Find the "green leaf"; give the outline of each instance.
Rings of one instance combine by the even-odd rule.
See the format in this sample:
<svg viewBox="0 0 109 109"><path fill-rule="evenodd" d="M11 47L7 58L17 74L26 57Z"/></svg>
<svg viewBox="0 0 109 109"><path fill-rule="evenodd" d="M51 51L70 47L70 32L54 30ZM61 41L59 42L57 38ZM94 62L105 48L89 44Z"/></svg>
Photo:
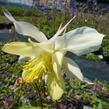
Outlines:
<svg viewBox="0 0 109 109"><path fill-rule="evenodd" d="M40 107L36 108L30 105L23 105L18 108L19 109L41 109L39 108Z"/></svg>
<svg viewBox="0 0 109 109"><path fill-rule="evenodd" d="M100 101L97 107L97 109L103 109L102 104Z"/></svg>
<svg viewBox="0 0 109 109"><path fill-rule="evenodd" d="M39 106L36 107L29 105L24 104L17 109L41 109L41 107ZM48 109L48 107L43 107L43 109Z"/></svg>

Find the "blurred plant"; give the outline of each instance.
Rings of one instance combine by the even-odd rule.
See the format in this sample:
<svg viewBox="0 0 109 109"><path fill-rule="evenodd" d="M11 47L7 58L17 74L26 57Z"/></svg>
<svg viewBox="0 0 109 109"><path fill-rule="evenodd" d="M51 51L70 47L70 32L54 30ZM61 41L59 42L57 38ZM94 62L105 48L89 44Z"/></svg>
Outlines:
<svg viewBox="0 0 109 109"><path fill-rule="evenodd" d="M92 53L90 53L85 56L86 58L86 59L93 61L97 61L95 62L100 61L100 58L96 55Z"/></svg>
<svg viewBox="0 0 109 109"><path fill-rule="evenodd" d="M39 10L42 10L40 11L44 14L48 12L48 7L42 4L38 6Z"/></svg>
<svg viewBox="0 0 109 109"><path fill-rule="evenodd" d="M92 11L93 14L96 15L97 12L97 0L88 0L88 7L90 8L87 10ZM90 9L90 10L89 9Z"/></svg>
<svg viewBox="0 0 109 109"><path fill-rule="evenodd" d="M76 16L78 13L77 5L77 1L75 0L70 0L69 9L70 7L69 12L70 10L70 15L72 16Z"/></svg>
<svg viewBox="0 0 109 109"><path fill-rule="evenodd" d="M97 11L97 0L92 0L93 6L93 14L96 15Z"/></svg>

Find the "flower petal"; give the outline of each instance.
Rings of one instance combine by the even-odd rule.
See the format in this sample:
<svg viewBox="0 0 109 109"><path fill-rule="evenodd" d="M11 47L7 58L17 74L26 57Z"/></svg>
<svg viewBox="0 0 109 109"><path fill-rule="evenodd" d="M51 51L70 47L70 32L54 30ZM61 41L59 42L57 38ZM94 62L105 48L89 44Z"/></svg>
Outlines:
<svg viewBox="0 0 109 109"><path fill-rule="evenodd" d="M59 78L61 79L57 79L57 78L54 72L52 72L48 74L48 90L53 100L59 100L62 96L64 92L65 87L64 82L62 77Z"/></svg>
<svg viewBox="0 0 109 109"><path fill-rule="evenodd" d="M53 54L52 57L52 61L53 69L58 79L60 78L61 72L61 68L63 60L64 54L63 52L57 52Z"/></svg>
<svg viewBox="0 0 109 109"><path fill-rule="evenodd" d="M65 87L63 78L61 74L61 67L64 54L60 52L55 52L57 53L52 54L52 61L53 69L52 70L54 71L50 71L48 74L48 89L51 96L53 100L57 100L61 98L61 97L64 92Z"/></svg>
<svg viewBox="0 0 109 109"><path fill-rule="evenodd" d="M20 21L16 21L15 23L14 21L15 28L18 33L24 35L29 36L40 42L45 41L47 40L46 36L45 36L43 32L42 34L42 32L37 29L39 28L37 28L33 25L27 22Z"/></svg>
<svg viewBox="0 0 109 109"><path fill-rule="evenodd" d="M57 37L55 41L55 49L61 51L65 48L67 47L67 43L66 40L67 42L66 37L60 36L61 37Z"/></svg>
<svg viewBox="0 0 109 109"><path fill-rule="evenodd" d="M60 51L54 53L52 58L54 62L55 61L60 67L62 65L63 59L65 53L63 52L58 52Z"/></svg>
<svg viewBox="0 0 109 109"><path fill-rule="evenodd" d="M69 72L70 71L71 72L70 75L67 75L71 77L74 75L82 81L84 80L84 76L83 76L81 71L78 65L72 60L70 58L64 57L64 63L66 66ZM73 74L73 75L72 76L72 74Z"/></svg>
<svg viewBox="0 0 109 109"><path fill-rule="evenodd" d="M63 49L63 50L67 50L76 54L76 55L80 55L95 51L96 50L98 50L100 48L104 35L99 33L94 29L89 27L82 27L78 28L67 33L62 37L59 37L62 39L58 39L57 37L58 42L57 40L58 48L56 49L60 49L60 47L62 51L62 49L61 45L65 45ZM61 43L60 45L59 47L59 43Z"/></svg>
<svg viewBox="0 0 109 109"><path fill-rule="evenodd" d="M65 71L64 72L68 73L65 75L72 79L73 77L74 76L75 76L82 81L83 81L89 84L93 84L90 80L83 76L83 75L79 67L74 61L67 57L64 57L63 68Z"/></svg>
<svg viewBox="0 0 109 109"><path fill-rule="evenodd" d="M13 17L8 10L4 9L3 10L4 14L10 21L15 22L16 21Z"/></svg>
<svg viewBox="0 0 109 109"><path fill-rule="evenodd" d="M32 58L39 54L41 51L41 49L35 45L31 44L32 43L18 42L10 42L12 43L5 44L2 49L3 51L11 54L20 55L30 57Z"/></svg>
<svg viewBox="0 0 109 109"><path fill-rule="evenodd" d="M4 14L12 23L13 21L13 23L15 26L16 31L20 34L24 35L29 36L40 42L45 41L47 40L46 36L45 36L43 32L42 34L42 32L37 29L39 28L37 28L33 25L27 22L20 21L16 21L12 16L7 10L4 10Z"/></svg>

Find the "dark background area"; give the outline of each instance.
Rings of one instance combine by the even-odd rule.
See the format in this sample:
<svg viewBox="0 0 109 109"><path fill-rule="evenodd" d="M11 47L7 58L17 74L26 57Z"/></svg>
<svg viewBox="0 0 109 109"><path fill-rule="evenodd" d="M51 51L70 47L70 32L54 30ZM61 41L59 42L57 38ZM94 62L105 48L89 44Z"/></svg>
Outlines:
<svg viewBox="0 0 109 109"><path fill-rule="evenodd" d="M98 3L109 3L109 0L97 0ZM88 0L76 0L82 2L87 2ZM91 1L92 1L94 0L89 0Z"/></svg>

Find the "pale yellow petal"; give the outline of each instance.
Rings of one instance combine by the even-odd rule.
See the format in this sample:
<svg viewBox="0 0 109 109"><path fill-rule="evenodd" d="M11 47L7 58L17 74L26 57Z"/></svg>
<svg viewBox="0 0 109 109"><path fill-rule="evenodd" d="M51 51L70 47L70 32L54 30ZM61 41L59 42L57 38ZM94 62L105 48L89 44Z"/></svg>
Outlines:
<svg viewBox="0 0 109 109"><path fill-rule="evenodd" d="M93 84L88 78L84 77L84 76L81 71L78 65L71 59L67 57L64 57L64 60L63 65L64 63L63 69L65 69L66 75L67 76L69 76L67 77L71 79L75 76L82 81L88 83L89 84Z"/></svg>
<svg viewBox="0 0 109 109"><path fill-rule="evenodd" d="M16 21L15 23L14 21L15 28L18 33L26 36L29 36L36 40L40 42L45 41L47 40L46 36L45 36L43 32L42 34L42 32L37 29L39 28L37 28L33 25L27 22L20 21Z"/></svg>
<svg viewBox="0 0 109 109"><path fill-rule="evenodd" d="M54 49L53 44L54 43L45 43L41 42L43 43L37 43L37 47L38 46L45 51L51 53L53 53L53 49L54 51L53 47Z"/></svg>
<svg viewBox="0 0 109 109"><path fill-rule="evenodd" d="M57 78L54 72L50 72L48 76L48 90L50 94L50 96L51 96L53 100L59 100L62 96L64 92L65 88L64 82L62 77L59 78L61 79L57 79Z"/></svg>
<svg viewBox="0 0 109 109"><path fill-rule="evenodd" d="M32 43L18 42L10 42L12 43L5 44L2 49L4 52L12 54L25 56L30 57L34 57L39 54L40 54L41 50L40 48L35 45L31 44Z"/></svg>
<svg viewBox="0 0 109 109"><path fill-rule="evenodd" d="M60 52L59 52L52 54L52 58L53 72L52 70L49 74L48 72L48 89L53 100L57 100L61 98L63 93L64 93L64 91L65 87L63 78L61 72L61 67L64 54Z"/></svg>
<svg viewBox="0 0 109 109"><path fill-rule="evenodd" d="M71 77L74 75L75 76L82 81L84 80L84 77L79 67L72 59L65 57L64 58L64 63L66 66L66 67L70 73L69 74L67 73L66 76L68 74L68 76Z"/></svg>
<svg viewBox="0 0 109 109"><path fill-rule="evenodd" d="M61 76L61 68L63 60L64 54L63 52L57 52L53 54L52 55L52 61L53 69L57 77L58 79L60 74Z"/></svg>
<svg viewBox="0 0 109 109"><path fill-rule="evenodd" d="M16 21L10 13L9 11L4 8L3 10L4 14L11 22L15 22Z"/></svg>
<svg viewBox="0 0 109 109"><path fill-rule="evenodd" d="M65 35L61 37L57 37L56 41L55 41L56 43L55 48L58 49L62 50L69 51L77 55L80 55L92 52L98 50L100 48L104 35L99 33L99 32L96 31L96 29L88 27L82 27L78 28L68 32L69 33L65 33Z"/></svg>
<svg viewBox="0 0 109 109"><path fill-rule="evenodd" d="M45 36L43 32L42 34L42 32L38 30L39 29L30 23L22 21L16 21L8 10L4 9L6 10L3 10L5 16L12 22L13 22L14 25L17 32L20 34L27 36L29 36L40 42L45 41L47 40L46 36Z"/></svg>
<svg viewBox="0 0 109 109"><path fill-rule="evenodd" d="M55 61L60 67L62 65L63 59L63 58L65 54L66 53L58 51L56 52L52 55L52 59L54 63Z"/></svg>
<svg viewBox="0 0 109 109"><path fill-rule="evenodd" d="M55 41L55 49L61 51L63 51L61 50L66 51L68 50L62 50L65 48L66 49L68 44L67 43L66 37L62 36L58 37L57 37Z"/></svg>

